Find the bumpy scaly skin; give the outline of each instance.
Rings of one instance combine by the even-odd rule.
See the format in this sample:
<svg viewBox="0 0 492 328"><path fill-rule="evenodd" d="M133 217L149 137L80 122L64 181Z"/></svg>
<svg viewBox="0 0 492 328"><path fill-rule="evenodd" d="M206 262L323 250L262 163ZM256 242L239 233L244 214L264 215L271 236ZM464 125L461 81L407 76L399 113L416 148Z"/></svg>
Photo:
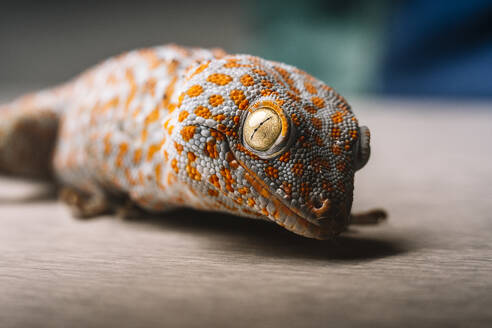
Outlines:
<svg viewBox="0 0 492 328"><path fill-rule="evenodd" d="M108 195L125 195L141 208L157 212L180 206L231 213L235 215L271 220L291 231L308 237L322 239L335 235L347 227L352 201L354 170L354 146L359 137L358 123L346 101L331 88L295 67L247 55L228 55L220 50L190 49L171 45L130 52L108 60L61 87L27 96L4 106L1 113L4 122L0 129L0 169L29 176L46 175L52 170L60 183L72 191L65 199L78 207L82 215L98 214L107 209ZM259 106L274 108L282 119L283 129L289 131L285 148L273 158L264 158L243 143L241 129L245 116ZM23 154L35 144L44 145L38 147L47 159L34 161ZM40 130L24 144L16 144L13 135ZM79 201L74 191L96 201L90 206ZM27 118L33 118L35 128L18 128ZM51 146L54 150L52 160L47 155ZM53 132L57 128L58 136L55 146Z"/></svg>

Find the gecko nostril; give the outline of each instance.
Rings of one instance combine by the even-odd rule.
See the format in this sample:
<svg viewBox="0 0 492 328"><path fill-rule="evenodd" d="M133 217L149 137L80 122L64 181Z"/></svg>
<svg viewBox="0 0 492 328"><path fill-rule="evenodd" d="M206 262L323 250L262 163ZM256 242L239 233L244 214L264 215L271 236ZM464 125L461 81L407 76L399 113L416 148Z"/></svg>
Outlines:
<svg viewBox="0 0 492 328"><path fill-rule="evenodd" d="M319 197L315 197L312 202L313 207L316 209L322 208L323 204L320 199Z"/></svg>
<svg viewBox="0 0 492 328"><path fill-rule="evenodd" d="M328 199L321 200L318 198L317 198L313 200L312 205L312 211L314 215L318 218L323 216L330 208L330 200Z"/></svg>

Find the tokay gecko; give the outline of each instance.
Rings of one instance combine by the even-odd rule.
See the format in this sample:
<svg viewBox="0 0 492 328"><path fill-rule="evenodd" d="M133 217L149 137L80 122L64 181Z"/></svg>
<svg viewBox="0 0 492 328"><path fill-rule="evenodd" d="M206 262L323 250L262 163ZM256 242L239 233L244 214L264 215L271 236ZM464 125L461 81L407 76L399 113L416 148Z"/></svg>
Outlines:
<svg viewBox="0 0 492 328"><path fill-rule="evenodd" d="M54 88L26 95L0 107L0 172L14 176L53 180L60 188L61 199L68 204L76 216L86 218L114 212L124 213L136 209L157 213L180 207L229 213L235 215L272 221L293 232L311 238L328 239L344 231L350 223L376 224L386 217L384 211L376 210L356 215L350 214L353 197L354 173L365 165L370 156L369 129L360 125L344 98L322 82L295 67L248 55L229 55L219 49L186 48L172 45L131 51L105 61L70 81Z"/></svg>

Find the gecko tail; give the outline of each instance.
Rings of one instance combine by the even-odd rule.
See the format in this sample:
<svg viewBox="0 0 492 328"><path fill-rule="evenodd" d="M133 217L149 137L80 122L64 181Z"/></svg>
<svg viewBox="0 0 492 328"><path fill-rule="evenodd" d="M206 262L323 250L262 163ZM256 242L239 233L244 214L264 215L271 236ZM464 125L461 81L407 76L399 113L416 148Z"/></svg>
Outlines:
<svg viewBox="0 0 492 328"><path fill-rule="evenodd" d="M62 95L55 90L47 90L23 96L9 103L0 106L0 175L6 175L33 179L50 180L53 176L53 169L52 160L55 147L61 111Z"/></svg>

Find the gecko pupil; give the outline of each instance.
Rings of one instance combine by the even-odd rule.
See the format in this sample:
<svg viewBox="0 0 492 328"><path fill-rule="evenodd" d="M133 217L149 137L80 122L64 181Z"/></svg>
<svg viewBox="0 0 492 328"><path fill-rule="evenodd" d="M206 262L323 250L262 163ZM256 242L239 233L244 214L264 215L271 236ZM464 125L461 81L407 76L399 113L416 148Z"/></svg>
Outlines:
<svg viewBox="0 0 492 328"><path fill-rule="evenodd" d="M246 143L252 148L259 151L267 150L274 144L281 132L281 121L279 115L273 110L269 108L259 108L259 109L249 114L244 123L243 132Z"/></svg>

